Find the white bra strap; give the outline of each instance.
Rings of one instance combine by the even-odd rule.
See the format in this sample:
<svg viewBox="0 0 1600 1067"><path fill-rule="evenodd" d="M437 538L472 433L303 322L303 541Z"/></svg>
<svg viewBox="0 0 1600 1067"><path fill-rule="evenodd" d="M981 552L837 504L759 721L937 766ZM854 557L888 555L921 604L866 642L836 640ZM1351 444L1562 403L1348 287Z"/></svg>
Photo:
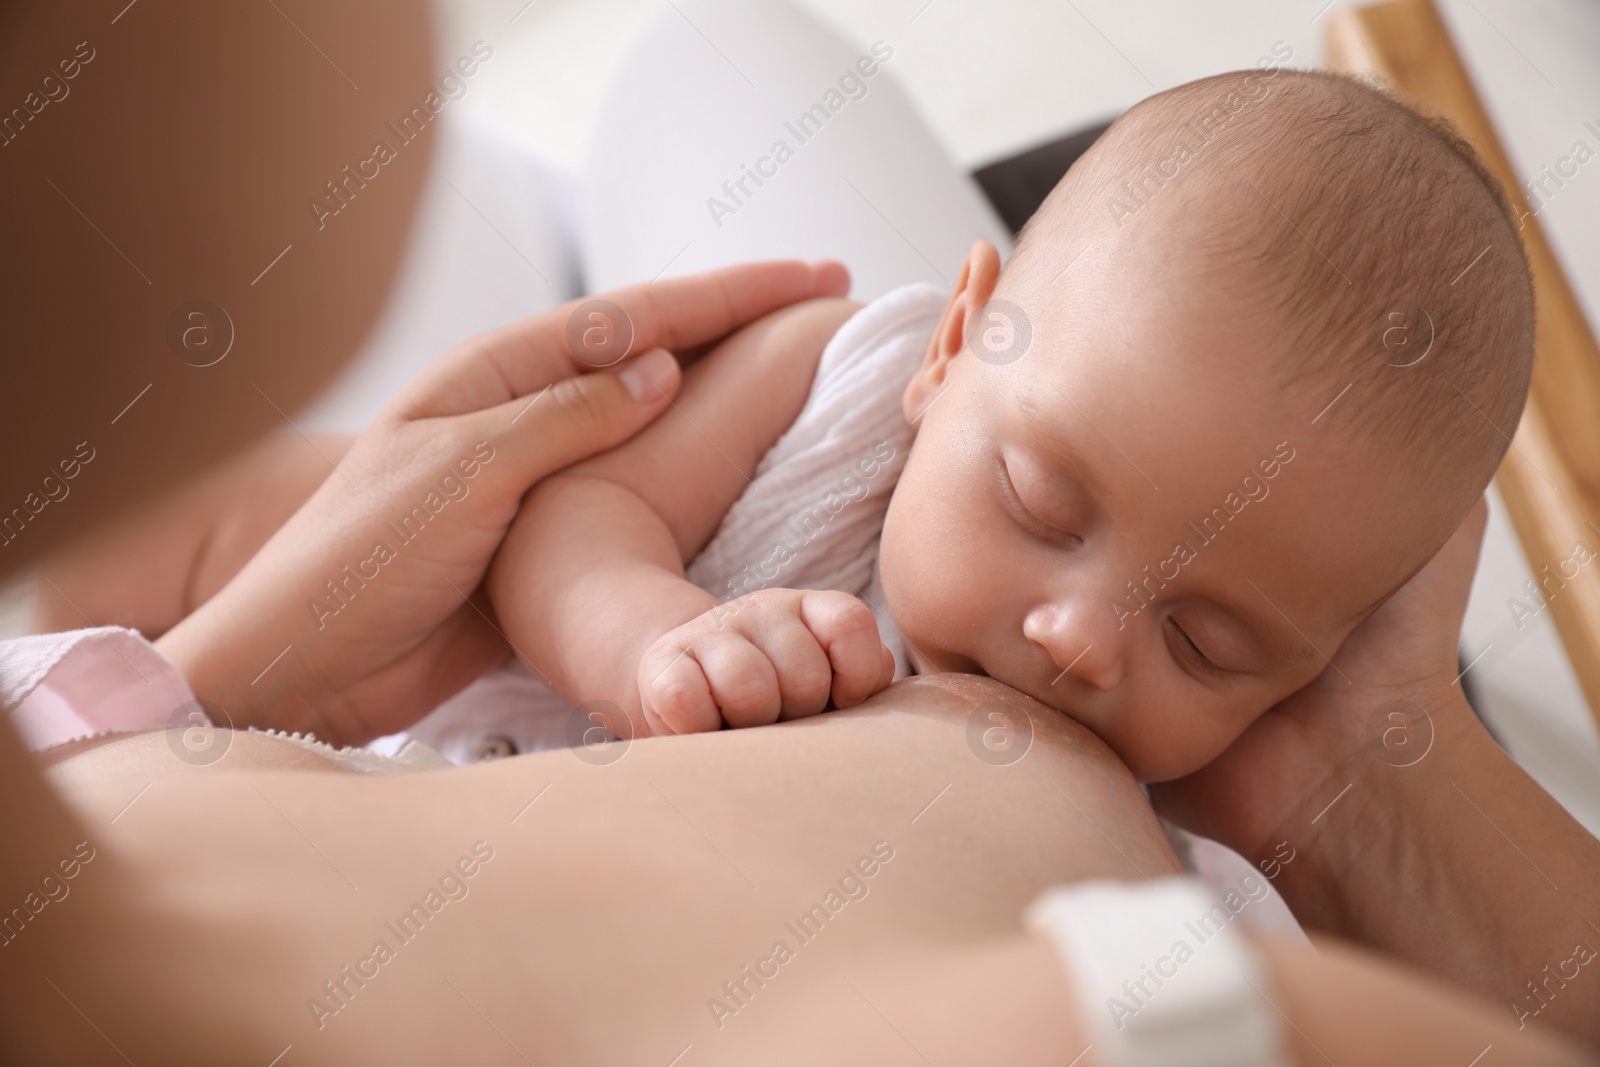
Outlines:
<svg viewBox="0 0 1600 1067"><path fill-rule="evenodd" d="M1089 1026L1097 1067L1287 1067L1280 1017L1268 998L1271 992L1254 948L1232 925L1229 909L1213 903L1190 878L1167 878L1149 884L1091 881L1045 891L1029 908L1024 919L1031 930L1049 937L1058 950L1080 1003L1080 1016Z"/></svg>

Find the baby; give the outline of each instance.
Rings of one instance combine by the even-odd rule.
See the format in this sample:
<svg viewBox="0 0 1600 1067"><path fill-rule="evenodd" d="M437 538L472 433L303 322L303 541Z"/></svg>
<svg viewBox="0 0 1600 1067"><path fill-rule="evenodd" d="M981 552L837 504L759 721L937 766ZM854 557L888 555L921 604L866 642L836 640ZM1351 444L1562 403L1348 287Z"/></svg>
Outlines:
<svg viewBox="0 0 1600 1067"><path fill-rule="evenodd" d="M688 370L676 408L627 444L543 482L528 497L492 568L487 585L507 635L570 704L609 700L653 734L766 724L857 703L891 682L898 643L910 670L986 673L1083 722L1145 781L1173 779L1206 765L1264 711L1323 672L1345 638L1435 553L1483 491L1514 431L1526 393L1534 344L1532 283L1502 194L1463 143L1375 90L1337 75L1283 71L1222 74L1151 97L1124 115L1070 171L1029 223L1005 269L987 242L974 246L940 312L924 290L902 290L864 308L834 299L789 308L740 331ZM838 359L903 349L915 355L895 382L898 446L866 402L832 428L862 459L835 472L855 526L886 499L874 568L810 589L762 587L796 573L781 560L733 589L693 585L685 571L734 519L741 497L774 478L772 450Z"/></svg>

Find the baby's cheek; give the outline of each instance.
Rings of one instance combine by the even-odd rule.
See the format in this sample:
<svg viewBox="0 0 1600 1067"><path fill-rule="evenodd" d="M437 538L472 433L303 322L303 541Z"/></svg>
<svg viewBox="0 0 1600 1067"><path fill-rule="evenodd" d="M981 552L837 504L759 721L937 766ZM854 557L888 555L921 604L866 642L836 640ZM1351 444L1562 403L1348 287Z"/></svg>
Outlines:
<svg viewBox="0 0 1600 1067"><path fill-rule="evenodd" d="M978 644L990 623L997 590L1003 588L993 573L993 554L984 551L984 541L945 514L943 503L915 499L903 501L898 490L884 530L880 558L881 573L891 618L910 645L942 669L970 669L970 665L955 660L976 660Z"/></svg>
<svg viewBox="0 0 1600 1067"><path fill-rule="evenodd" d="M1158 697L1144 697L1130 702L1130 706L1157 710L1127 711L1119 718L1128 728L1118 731L1118 737L1104 739L1141 782L1169 781L1198 771L1224 752L1259 715L1237 706L1232 707L1189 693L1168 693Z"/></svg>
<svg viewBox="0 0 1600 1067"><path fill-rule="evenodd" d="M1172 739L1159 777L1140 778L1149 781L1164 781L1184 776L1203 768L1223 753L1273 707L1311 681L1317 674L1314 666L1304 673L1257 678L1228 694L1208 694L1196 701L1193 697L1185 704L1180 698L1168 706L1192 709L1182 716L1189 724L1186 729L1181 721L1171 728Z"/></svg>
<svg viewBox="0 0 1600 1067"><path fill-rule="evenodd" d="M966 577L958 561L953 561L932 542L932 536L916 537L907 536L893 540L885 539L880 563L888 609L895 625L911 647L936 660L952 646L958 633L965 628L969 598L964 589Z"/></svg>

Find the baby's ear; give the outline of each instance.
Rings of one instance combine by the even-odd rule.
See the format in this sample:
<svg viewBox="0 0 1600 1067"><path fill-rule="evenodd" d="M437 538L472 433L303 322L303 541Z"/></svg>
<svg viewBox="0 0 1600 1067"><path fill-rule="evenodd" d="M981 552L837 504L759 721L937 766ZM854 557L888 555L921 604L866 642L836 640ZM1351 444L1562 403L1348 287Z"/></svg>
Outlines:
<svg viewBox="0 0 1600 1067"><path fill-rule="evenodd" d="M974 318L991 298L1001 270L999 253L989 241L980 239L970 249L930 343L923 363L908 384L903 396L903 406L907 419L915 423L944 388L950 363L966 349L967 336Z"/></svg>

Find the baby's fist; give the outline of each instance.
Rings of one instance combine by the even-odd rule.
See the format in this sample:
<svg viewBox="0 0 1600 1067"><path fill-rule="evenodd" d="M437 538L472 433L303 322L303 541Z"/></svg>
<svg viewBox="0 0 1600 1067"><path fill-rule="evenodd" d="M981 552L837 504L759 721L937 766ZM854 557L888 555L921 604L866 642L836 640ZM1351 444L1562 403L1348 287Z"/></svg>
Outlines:
<svg viewBox="0 0 1600 1067"><path fill-rule="evenodd" d="M659 638L642 659L638 681L642 709L652 734L714 731L724 722L735 729L816 714L829 706L847 708L875 694L892 682L895 660L880 640L871 610L856 597L836 591L771 589L754 592L714 608Z"/></svg>

